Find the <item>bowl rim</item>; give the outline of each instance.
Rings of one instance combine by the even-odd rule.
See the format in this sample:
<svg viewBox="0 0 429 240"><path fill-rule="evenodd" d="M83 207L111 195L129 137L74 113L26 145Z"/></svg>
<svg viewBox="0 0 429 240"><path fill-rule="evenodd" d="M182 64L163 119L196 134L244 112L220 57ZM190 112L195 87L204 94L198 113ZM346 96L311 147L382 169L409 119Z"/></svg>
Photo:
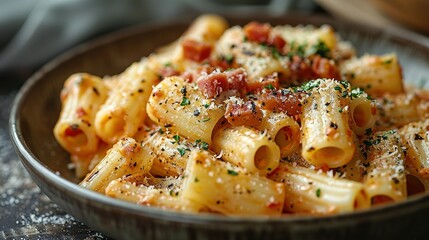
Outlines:
<svg viewBox="0 0 429 240"><path fill-rule="evenodd" d="M419 203L429 202L429 192L409 197L405 201L351 212L323 216L305 215L283 215L279 217L265 216L228 216L206 213L194 214L163 210L159 208L143 206L106 196L84 188L57 174L46 166L33 154L21 132L19 111L23 106L28 94L47 72L53 71L59 66L72 59L77 55L93 48L108 44L135 34L140 34L175 24L189 23L189 19L181 17L180 21L163 22L148 24L140 24L113 32L83 43L76 46L54 58L37 71L26 81L18 92L12 104L9 120L9 129L11 140L20 159L26 168L30 167L35 171L43 175L46 179L57 187L68 191L95 204L102 204L113 209L125 211L136 216L147 217L170 222L197 225L218 224L224 225L237 224L274 223L284 224L291 223L312 224L316 222L345 221L365 221L369 216L374 217L387 218L392 215L405 214ZM360 32L369 33L373 35L379 34L386 35L395 40L404 43L412 44L421 49L429 56L429 47L417 40L388 30L384 31L379 29L345 21L339 25L344 25L358 28ZM310 16L299 14L292 14L282 17L276 17L272 19L292 19L297 18L309 24L313 21L333 25L335 30L337 24L333 18L317 15ZM223 16L229 19L253 19L246 16L235 17L229 16Z"/></svg>

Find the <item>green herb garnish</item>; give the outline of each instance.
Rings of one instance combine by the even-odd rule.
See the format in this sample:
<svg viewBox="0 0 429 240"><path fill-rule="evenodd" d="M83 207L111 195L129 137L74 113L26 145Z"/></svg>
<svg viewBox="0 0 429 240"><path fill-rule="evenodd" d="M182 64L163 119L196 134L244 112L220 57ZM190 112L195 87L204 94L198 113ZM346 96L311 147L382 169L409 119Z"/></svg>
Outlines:
<svg viewBox="0 0 429 240"><path fill-rule="evenodd" d="M319 199L321 195L321 190L319 187L316 191L316 195Z"/></svg>
<svg viewBox="0 0 429 240"><path fill-rule="evenodd" d="M182 101L180 104L181 106L185 106L190 104L190 102L188 98L184 97L183 96Z"/></svg>
<svg viewBox="0 0 429 240"><path fill-rule="evenodd" d="M182 156L183 157L185 155L186 151L186 149L184 148L177 148L178 151L181 157Z"/></svg>
<svg viewBox="0 0 429 240"><path fill-rule="evenodd" d="M228 168L227 173L232 176L237 176L238 174L239 173L233 170L229 170Z"/></svg>
<svg viewBox="0 0 429 240"><path fill-rule="evenodd" d="M269 85L265 85L264 88L267 89L271 90L275 89L273 85L271 84L267 84Z"/></svg>

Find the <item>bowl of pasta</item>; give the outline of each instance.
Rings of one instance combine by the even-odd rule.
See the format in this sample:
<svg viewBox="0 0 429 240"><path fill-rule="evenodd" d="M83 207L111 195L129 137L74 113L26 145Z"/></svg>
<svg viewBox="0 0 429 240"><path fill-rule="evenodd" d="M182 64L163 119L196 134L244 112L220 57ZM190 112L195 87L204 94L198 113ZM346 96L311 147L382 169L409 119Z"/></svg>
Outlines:
<svg viewBox="0 0 429 240"><path fill-rule="evenodd" d="M424 222L429 211L428 174L429 95L425 89L429 75L429 49L413 40L380 30L335 21L326 17L292 15L281 17L222 17L214 15L203 15L193 20L130 28L79 46L49 63L28 80L19 92L13 106L10 119L11 136L24 165L40 188L56 203L79 220L110 236L120 239L148 238L153 239L314 239L417 238L428 234Z"/></svg>

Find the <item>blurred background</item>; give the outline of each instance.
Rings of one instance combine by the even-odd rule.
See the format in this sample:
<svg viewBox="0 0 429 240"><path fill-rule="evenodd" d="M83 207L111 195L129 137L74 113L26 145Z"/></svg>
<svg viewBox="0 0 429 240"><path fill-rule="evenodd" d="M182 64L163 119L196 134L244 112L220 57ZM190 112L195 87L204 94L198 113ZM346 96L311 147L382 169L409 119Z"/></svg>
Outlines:
<svg viewBox="0 0 429 240"><path fill-rule="evenodd" d="M270 14L278 16L292 12L301 12L332 15L340 20L344 19L377 26L400 29L409 28L419 32L429 31L429 20L426 13L429 8L429 1L421 0L413 0L416 4L408 0L260 0L95 0L0 0L0 87L9 86L18 87L37 69L56 56L78 44L106 33L132 25L164 21L185 16L189 18L207 12L222 14ZM407 14L419 20L407 17ZM420 15L415 12L425 12ZM399 19L393 22L392 18ZM380 9L384 15L380 14Z"/></svg>

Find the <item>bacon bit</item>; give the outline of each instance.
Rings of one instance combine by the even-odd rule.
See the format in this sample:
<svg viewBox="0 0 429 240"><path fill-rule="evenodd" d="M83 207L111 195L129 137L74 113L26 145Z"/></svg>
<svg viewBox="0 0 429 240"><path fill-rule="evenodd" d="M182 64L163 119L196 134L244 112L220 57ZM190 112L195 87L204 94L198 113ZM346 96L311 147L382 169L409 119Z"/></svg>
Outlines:
<svg viewBox="0 0 429 240"><path fill-rule="evenodd" d="M228 62L227 60L220 58L216 58L218 59L210 59L210 65L213 66L214 66L223 70L225 70L231 67L231 66Z"/></svg>
<svg viewBox="0 0 429 240"><path fill-rule="evenodd" d="M159 70L159 74L162 78L162 79L167 77L176 76L180 75L180 72L175 69L174 67L170 66L166 66L164 67Z"/></svg>
<svg viewBox="0 0 429 240"><path fill-rule="evenodd" d="M79 128L80 127L76 124L71 124L73 125L70 125L66 128L64 133L66 137L74 137L84 132Z"/></svg>
<svg viewBox="0 0 429 240"><path fill-rule="evenodd" d="M187 82L190 83L194 81L194 74L190 72L186 71L187 72L182 73L181 77Z"/></svg>
<svg viewBox="0 0 429 240"><path fill-rule="evenodd" d="M199 65L195 70L189 71L185 71L181 76L188 82L192 82L196 81L202 76L206 76L216 70L216 68L208 65Z"/></svg>
<svg viewBox="0 0 429 240"><path fill-rule="evenodd" d="M314 74L314 78L329 78L340 79L340 75L338 70L336 66L334 65L332 61L326 58L322 57L318 55L313 58L312 66L312 70Z"/></svg>
<svg viewBox="0 0 429 240"><path fill-rule="evenodd" d="M88 114L86 112L82 107L78 107L80 108L76 109L76 114L78 118L80 118Z"/></svg>
<svg viewBox="0 0 429 240"><path fill-rule="evenodd" d="M207 98L212 98L216 97L223 92L232 90L237 95L244 96L247 92L247 74L244 69L240 68L231 71L219 72L213 70L214 68L206 68L202 69L200 73L197 73L192 76L193 79L197 79L197 84L199 88ZM213 72L207 75L207 71L212 70Z"/></svg>
<svg viewBox="0 0 429 240"><path fill-rule="evenodd" d="M269 45L274 47L281 53L283 53L283 49L286 44L286 41L279 35L277 34L272 37L270 37L267 43Z"/></svg>
<svg viewBox="0 0 429 240"><path fill-rule="evenodd" d="M266 23L265 24L256 22L251 22L244 26L244 31L245 35L249 41L253 41L259 43L267 43L271 29L270 25Z"/></svg>
<svg viewBox="0 0 429 240"><path fill-rule="evenodd" d="M221 93L227 90L228 90L228 82L227 75L224 73L214 72L204 77L200 77L197 81L197 84L199 88L207 98L212 98L216 97Z"/></svg>
<svg viewBox="0 0 429 240"><path fill-rule="evenodd" d="M275 73L266 76L255 81L249 81L247 82L247 86L249 91L259 91L263 89L267 86L270 85L274 88L278 88L280 86L279 81L278 73L277 72L273 72Z"/></svg>
<svg viewBox="0 0 429 240"><path fill-rule="evenodd" d="M275 112L285 112L287 115L292 116L300 115L302 112L302 105L300 101L303 96L303 93L299 93L292 92L284 93L280 90L273 92L263 92L259 99L261 107L265 110L269 110Z"/></svg>
<svg viewBox="0 0 429 240"><path fill-rule="evenodd" d="M231 125L236 126L257 126L261 123L263 116L261 109L252 101L248 101L243 104L239 104L230 102L227 103L226 110L224 115L227 120Z"/></svg>
<svg viewBox="0 0 429 240"><path fill-rule="evenodd" d="M211 58L210 61L210 65L220 69L224 71L225 70L232 68L234 66L233 61L234 56L230 56L231 59L229 59L223 55L215 58Z"/></svg>
<svg viewBox="0 0 429 240"><path fill-rule="evenodd" d="M200 62L201 62L209 57L211 53L212 49L212 47L208 44L203 42L199 42L194 40L188 39L187 39L183 41L182 46L184 57L185 58L193 61Z"/></svg>
<svg viewBox="0 0 429 240"><path fill-rule="evenodd" d="M229 71L225 72L227 76L228 82L228 89L236 91L238 95L243 96L247 93L248 90L247 85L247 72L242 68L238 68L231 71Z"/></svg>
<svg viewBox="0 0 429 240"><path fill-rule="evenodd" d="M309 60L297 55L292 56L292 61L288 64L290 64L289 67L291 71L291 79L292 81L303 82L307 80L313 79L312 69L309 64Z"/></svg>

